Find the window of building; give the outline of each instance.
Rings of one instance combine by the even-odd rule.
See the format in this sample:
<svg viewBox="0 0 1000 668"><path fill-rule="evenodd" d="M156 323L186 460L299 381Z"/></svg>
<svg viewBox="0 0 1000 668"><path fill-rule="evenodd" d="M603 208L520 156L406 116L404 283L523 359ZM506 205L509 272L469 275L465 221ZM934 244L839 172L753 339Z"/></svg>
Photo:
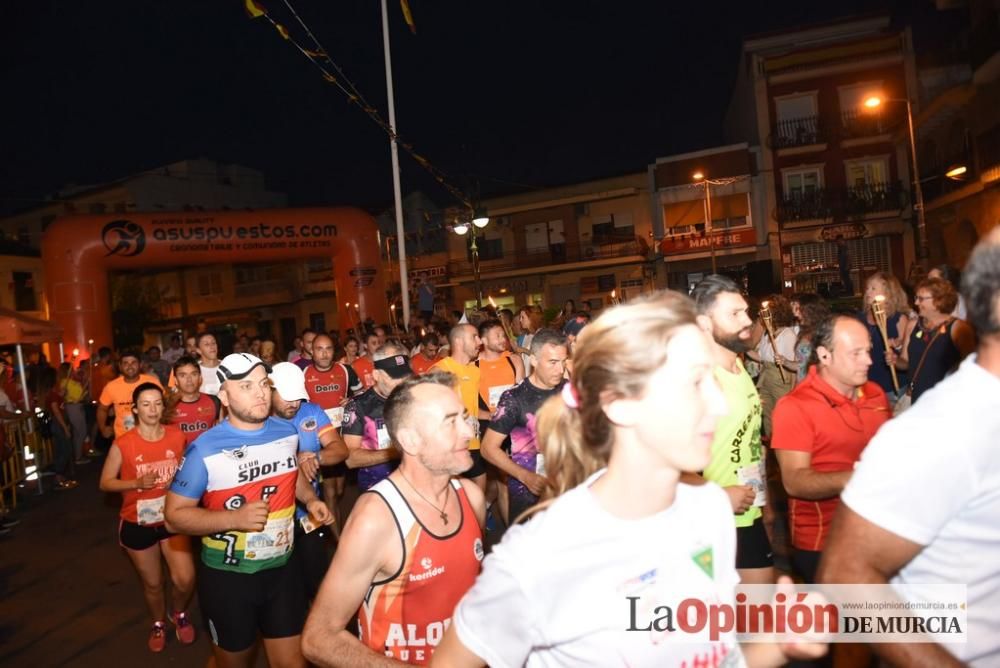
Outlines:
<svg viewBox="0 0 1000 668"><path fill-rule="evenodd" d="M848 114L855 113L872 113L865 110L863 105L865 100L873 95L884 95L882 80L862 82L841 87L838 90L841 111Z"/></svg>
<svg viewBox="0 0 1000 668"><path fill-rule="evenodd" d="M285 280L288 274L288 270L287 265L269 265L246 264L242 265L234 265L234 281L236 285L243 286L251 284L270 283Z"/></svg>
<svg viewBox="0 0 1000 668"><path fill-rule="evenodd" d="M783 172L784 194L787 199L798 200L807 199L816 194L822 187L822 169L817 167L795 170L787 170Z"/></svg>
<svg viewBox="0 0 1000 668"><path fill-rule="evenodd" d="M491 239L483 237L477 237L476 242L480 261L492 260L504 258L502 238ZM472 262L471 237L467 246L467 258L470 263Z"/></svg>
<svg viewBox="0 0 1000 668"><path fill-rule="evenodd" d="M775 108L776 122L775 126L776 140L773 145L777 148L809 145L819 143L821 139L820 129L817 122L817 108L815 92L804 94L797 94L775 99Z"/></svg>
<svg viewBox="0 0 1000 668"><path fill-rule="evenodd" d="M310 327L317 332L325 332L327 331L325 319L325 313L319 312L321 313L310 313L309 316Z"/></svg>
<svg viewBox="0 0 1000 668"><path fill-rule="evenodd" d="M222 285L221 274L217 272L199 274L197 284L197 294L200 296L209 296L222 294Z"/></svg>
<svg viewBox="0 0 1000 668"><path fill-rule="evenodd" d="M33 274L30 272L20 272L14 271L12 276L14 287L14 294L15 310L20 311L33 311L38 310L38 308L34 286Z"/></svg>
<svg viewBox="0 0 1000 668"><path fill-rule="evenodd" d="M884 184L888 182L888 157L883 157L858 160L846 161L845 166L848 186L856 188L878 184Z"/></svg>
<svg viewBox="0 0 1000 668"><path fill-rule="evenodd" d="M811 92L806 94L798 94L775 99L776 117L779 122L784 122L801 119L816 117L816 92Z"/></svg>

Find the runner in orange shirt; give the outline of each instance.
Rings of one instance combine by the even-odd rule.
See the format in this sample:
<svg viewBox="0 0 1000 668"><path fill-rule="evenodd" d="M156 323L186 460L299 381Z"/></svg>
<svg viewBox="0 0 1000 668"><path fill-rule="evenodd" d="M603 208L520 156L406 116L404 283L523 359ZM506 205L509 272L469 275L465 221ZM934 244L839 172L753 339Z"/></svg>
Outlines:
<svg viewBox="0 0 1000 668"><path fill-rule="evenodd" d="M195 571L190 538L167 532L164 523L164 501L167 487L172 480L185 447L184 434L174 426L161 424L164 410L163 392L158 384L144 382L135 386L129 409L136 426L120 435L110 448L101 476L100 487L101 491L122 493L123 501L120 513L119 540L142 582L147 605L153 621L148 641L149 650L161 652L166 644L166 604L161 556L165 559L173 586L171 594L172 610L170 615L178 641L189 645L195 641L195 630L187 616L186 610L193 594Z"/></svg>
<svg viewBox="0 0 1000 668"><path fill-rule="evenodd" d="M365 346L367 354L354 360L351 366L361 381L363 386L363 390L367 390L375 384L373 373L374 369L373 358L376 350L380 347L379 338L377 334L372 333L365 336Z"/></svg>
<svg viewBox="0 0 1000 668"><path fill-rule="evenodd" d="M140 373L140 360L137 354L128 350L120 355L119 364L121 376L107 383L100 394L97 416L97 423L102 434L105 438L119 437L135 425L135 417L132 411L134 390L139 384L150 383L162 387L155 376ZM107 425L108 411L113 407L115 416L113 429Z"/></svg>
<svg viewBox="0 0 1000 668"><path fill-rule="evenodd" d="M412 369L415 375L422 375L431 369L431 367L440 360L439 354L440 348L439 340L437 335L433 333L428 333L420 340L420 351L411 357L410 361Z"/></svg>

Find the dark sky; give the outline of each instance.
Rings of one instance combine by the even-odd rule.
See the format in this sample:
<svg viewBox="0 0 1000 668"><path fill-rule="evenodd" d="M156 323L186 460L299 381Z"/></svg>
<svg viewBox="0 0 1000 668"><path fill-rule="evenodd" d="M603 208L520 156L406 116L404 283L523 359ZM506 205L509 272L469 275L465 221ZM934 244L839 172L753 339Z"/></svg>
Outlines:
<svg viewBox="0 0 1000 668"><path fill-rule="evenodd" d="M3 95L0 154L0 209L19 209L67 184L99 183L186 158L203 157L249 165L263 171L270 187L288 192L293 204L387 205L393 196L386 135L332 86L263 19L249 20L240 0L23 0L7 5L0 44ZM389 0L397 115L401 135L465 189L480 188L483 194L516 191L520 185L540 187L642 169L657 156L712 146L723 141L721 126L745 35L891 8L892 0L840 0L836 3L778 0L713 1L547 0L410 0L418 31L411 36L402 19L398 0ZM384 112L386 101L378 0L289 0L335 61L374 105ZM402 158L403 192L420 188L443 206L455 203L407 156ZM305 37L282 0L260 0L295 36Z"/></svg>

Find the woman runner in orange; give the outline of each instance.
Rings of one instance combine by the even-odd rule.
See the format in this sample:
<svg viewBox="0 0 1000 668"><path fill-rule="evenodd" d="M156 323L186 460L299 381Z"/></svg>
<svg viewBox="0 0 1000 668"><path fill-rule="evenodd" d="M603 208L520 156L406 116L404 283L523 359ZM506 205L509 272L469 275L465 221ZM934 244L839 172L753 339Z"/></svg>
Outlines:
<svg viewBox="0 0 1000 668"><path fill-rule="evenodd" d="M184 644L194 643L195 631L186 611L194 589L195 569L189 537L171 534L164 527L164 498L185 449L185 438L176 426L160 424L164 411L163 391L154 383L142 383L133 392L133 411L137 426L118 437L109 450L101 476L100 487L101 491L121 493L124 497L120 513L119 541L132 563L142 583L145 597L153 622L148 641L149 650L161 652L166 644L166 605L161 557L166 561L172 583L172 609L170 617L174 625L177 639Z"/></svg>

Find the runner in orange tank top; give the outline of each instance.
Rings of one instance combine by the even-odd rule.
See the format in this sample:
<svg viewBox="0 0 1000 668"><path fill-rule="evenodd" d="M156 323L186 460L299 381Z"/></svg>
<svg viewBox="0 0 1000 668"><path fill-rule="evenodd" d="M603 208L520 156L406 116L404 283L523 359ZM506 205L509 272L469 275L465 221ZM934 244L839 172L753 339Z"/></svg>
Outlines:
<svg viewBox="0 0 1000 668"><path fill-rule="evenodd" d="M136 427L120 435L109 450L101 476L100 487L102 491L122 493L123 502L120 514L119 539L142 582L147 605L153 622L148 641L149 649L154 652L163 651L166 641L166 601L161 556L166 562L172 583L170 620L174 623L176 638L185 645L195 641L195 630L186 613L194 588L195 569L189 537L169 533L164 526L164 502L167 488L171 483L186 445L183 433L176 426L160 424L164 410L163 392L157 383L139 383L132 396L132 414Z"/></svg>
<svg viewBox="0 0 1000 668"><path fill-rule="evenodd" d="M319 666L329 665L334 656L338 665L380 665L379 656L415 665L426 665L449 624L454 606L477 577L483 555L482 530L485 508L482 492L468 479L452 479L472 465L468 447L473 431L464 418L466 411L454 388L455 378L436 371L404 380L389 396L383 411L391 442L402 452L399 469L360 497L345 527L333 561L310 613L302 638L305 657ZM360 617L361 640L346 629L356 614Z"/></svg>

